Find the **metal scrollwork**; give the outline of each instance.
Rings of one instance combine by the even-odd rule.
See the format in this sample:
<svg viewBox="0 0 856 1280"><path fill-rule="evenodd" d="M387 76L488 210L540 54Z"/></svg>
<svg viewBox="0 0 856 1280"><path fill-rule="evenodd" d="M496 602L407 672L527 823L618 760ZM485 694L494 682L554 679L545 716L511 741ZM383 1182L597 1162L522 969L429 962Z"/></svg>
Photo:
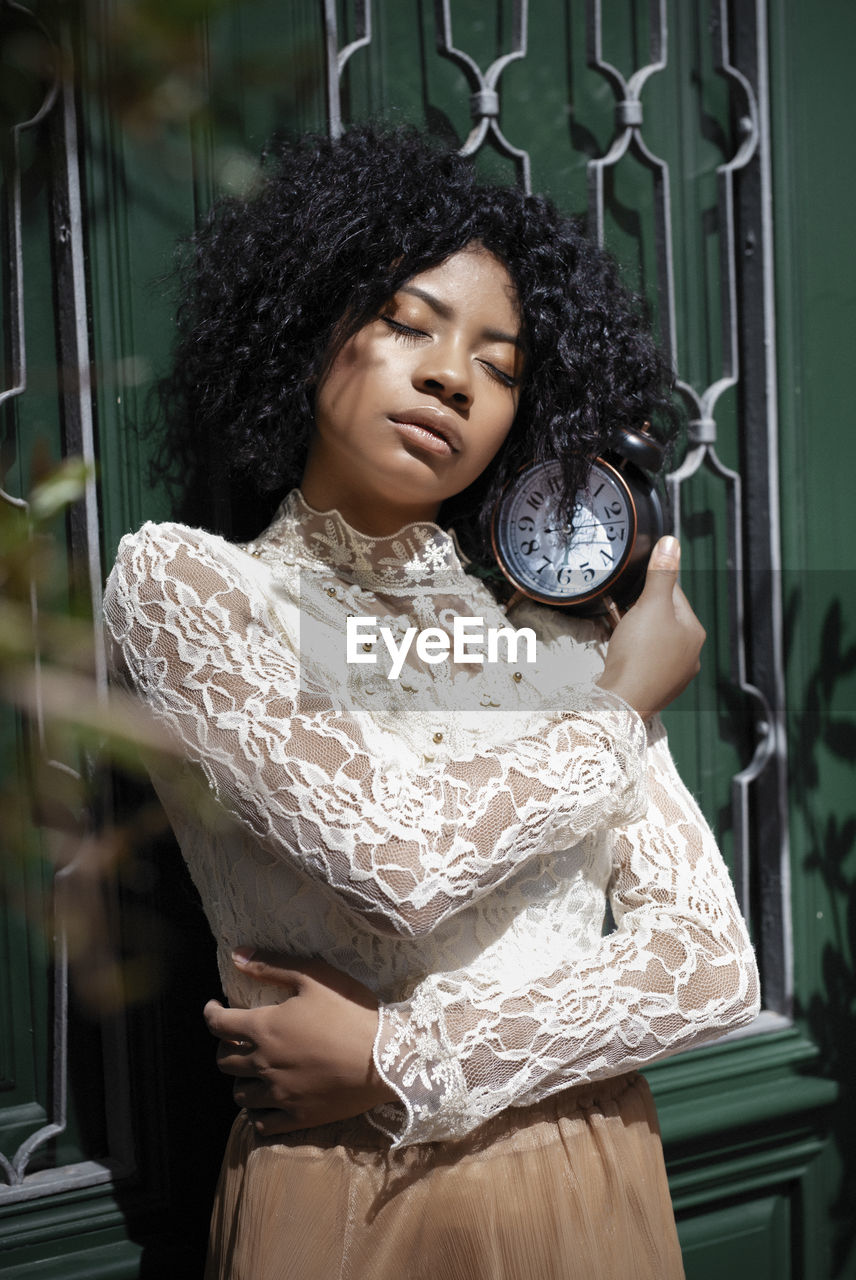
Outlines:
<svg viewBox="0 0 856 1280"><path fill-rule="evenodd" d="M9 263L7 293L4 310L10 381L0 392L0 405L8 410L27 390L27 334L24 309L25 263L21 194L21 136L44 124L45 154L50 154L52 199L49 213L54 244L53 281L58 343L63 370L61 388L64 453L83 457L94 475L95 449L91 396L83 221L70 32L63 23L55 40L32 12L13 0L0 0L0 39L22 32L38 41L46 71L39 107L25 120L12 123L2 141L3 182L6 201L6 251ZM52 890L52 1024L48 1038L52 1048L44 1122L20 1144L11 1157L0 1154L0 1204L21 1201L109 1181L128 1157L127 1118L123 1112L125 1099L116 1074L116 1120L109 1122L117 1141L110 1143L115 1156L48 1167L38 1158L68 1124L68 955L64 893L71 864L55 874ZM70 519L70 548L88 570L94 617L100 616L99 518L94 478ZM48 769L80 777L68 764L48 757L41 683L41 659L37 644L33 652L35 745ZM106 694L106 665L100 628L93 629L97 697ZM0 500L29 515L27 500L0 488ZM111 1048L113 1073L123 1071L125 1047L117 1044ZM29 593L34 637L38 630L38 596L34 582Z"/></svg>
<svg viewBox="0 0 856 1280"><path fill-rule="evenodd" d="M681 378L676 307L669 165L644 142L642 91L649 78L667 67L668 35L665 0L649 0L650 60L626 78L603 57L603 0L587 0L588 65L608 81L616 97L616 132L606 154L587 162L592 235L604 242L605 174L629 153L654 174L654 220L659 324L679 375L675 386L688 412L687 452L681 464L667 479L676 528L680 533L683 489L687 481L704 469L725 487L731 682L744 698L756 739L748 763L732 779L735 884L743 909L749 913L751 851L760 856L761 902L756 905L767 930L762 946L768 1005L786 1014L790 999L790 954L788 942L787 819L784 807L785 780L777 494L775 487L776 432L771 227L769 211L769 130L766 122L765 7L762 0L737 7L737 36L730 30L728 0L712 0L708 29L713 43L714 69L730 86L736 137L735 153L716 169L720 258L721 368L708 385L698 388ZM727 466L717 452L717 411L724 392L735 388L742 400L742 470ZM738 250L738 224L747 224L753 244L760 245L759 277L754 283L761 306L748 307L747 264ZM766 529L757 519L749 537L745 499L746 486L752 486L753 505L767 514ZM750 662L749 631L753 636L754 662Z"/></svg>
<svg viewBox="0 0 856 1280"><path fill-rule="evenodd" d="M0 406L23 394L27 387L27 369L24 301L24 269L21 219L21 164L20 151L21 135L41 124L55 105L60 89L58 59L54 55L52 73L45 87L42 100L36 111L26 119L10 125L2 152L7 212L7 243L5 247L9 269L9 281L7 305L9 345L11 384L0 391ZM46 30L31 12L12 0L0 0L0 30L5 39L10 30L28 29L44 42L44 48L56 52ZM0 500L23 510L27 509L27 501L0 488Z"/></svg>
<svg viewBox="0 0 856 1280"><path fill-rule="evenodd" d="M474 125L460 150L463 156L474 155L490 137L500 153L514 161L518 169L519 183L528 195L531 191L531 170L529 153L516 147L506 138L499 125L500 101L498 86L502 73L509 64L525 57L527 52L528 0L515 0L512 18L512 51L497 58L484 73L472 58L453 44L450 0L435 0L435 17L438 53L462 69L471 87L470 110Z"/></svg>
<svg viewBox="0 0 856 1280"><path fill-rule="evenodd" d="M356 52L370 44L372 35L371 16L371 0L354 0L354 6L357 34L356 39L340 50L339 43L336 0L324 0L324 11L328 130L332 138L339 137L343 131L341 100L341 80L346 65Z"/></svg>

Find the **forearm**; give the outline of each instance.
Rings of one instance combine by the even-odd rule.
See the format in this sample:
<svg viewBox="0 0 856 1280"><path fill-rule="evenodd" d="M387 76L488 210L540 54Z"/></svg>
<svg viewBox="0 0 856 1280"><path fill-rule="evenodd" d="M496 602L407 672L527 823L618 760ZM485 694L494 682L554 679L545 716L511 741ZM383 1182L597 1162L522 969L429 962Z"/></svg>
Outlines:
<svg viewBox="0 0 856 1280"><path fill-rule="evenodd" d="M583 956L526 978L465 970L433 975L422 982L408 1001L383 1008L375 1061L398 1095L402 1106L379 1119L400 1144L438 1139L465 1132L505 1107L530 1103L566 1087L638 1067L751 1020L758 1010L758 968L716 843L660 743L651 753L650 806L646 819L613 834L615 872L610 896L617 928Z"/></svg>
<svg viewBox="0 0 856 1280"><path fill-rule="evenodd" d="M573 843L590 831L619 822L638 810L644 790L644 733L638 717L617 698L590 685L567 689L563 711L530 716L530 729L461 756L426 762L402 741L395 758L379 759L367 742L357 715L319 686L313 688L272 622L264 600L249 591L233 564L236 548L211 553L205 535L171 526L151 527L124 541L105 596L115 667L170 729L188 758L200 768L223 806L274 856L295 860L306 873L325 882L378 931L417 937L498 886L533 856Z"/></svg>

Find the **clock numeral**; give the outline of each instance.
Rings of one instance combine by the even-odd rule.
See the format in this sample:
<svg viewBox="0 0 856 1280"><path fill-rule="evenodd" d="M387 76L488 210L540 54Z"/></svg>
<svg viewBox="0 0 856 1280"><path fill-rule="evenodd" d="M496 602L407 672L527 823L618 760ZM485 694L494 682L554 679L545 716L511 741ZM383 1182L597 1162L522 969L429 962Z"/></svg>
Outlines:
<svg viewBox="0 0 856 1280"><path fill-rule="evenodd" d="M535 529L535 523L532 517L528 516L522 516L517 522L517 528L524 532L529 532Z"/></svg>
<svg viewBox="0 0 856 1280"><path fill-rule="evenodd" d="M604 482L601 482L596 490L593 491L592 496L592 500L598 497L604 488Z"/></svg>
<svg viewBox="0 0 856 1280"><path fill-rule="evenodd" d="M534 510L538 510L543 504L545 500L545 495L540 490L536 490L528 497L527 502L530 507Z"/></svg>
<svg viewBox="0 0 856 1280"><path fill-rule="evenodd" d="M584 562L579 566L579 570L582 574L583 580L586 584L590 582L596 577L596 570L588 562Z"/></svg>
<svg viewBox="0 0 856 1280"><path fill-rule="evenodd" d="M603 511L607 520L620 514L622 510L622 503L617 499L603 505Z"/></svg>
<svg viewBox="0 0 856 1280"><path fill-rule="evenodd" d="M622 522L621 524L607 524L605 527L606 534L609 541L613 542L619 539L624 539L625 535L625 526Z"/></svg>
<svg viewBox="0 0 856 1280"><path fill-rule="evenodd" d="M551 561L548 557L544 557L541 564L534 571L539 574L542 573L543 569L550 565Z"/></svg>
<svg viewBox="0 0 856 1280"><path fill-rule="evenodd" d="M605 548L600 548L600 554L606 566L610 566L614 564L614 556Z"/></svg>
<svg viewBox="0 0 856 1280"><path fill-rule="evenodd" d="M564 565L557 571L557 581L559 585L564 586L570 585L573 581L574 573L573 569L569 565Z"/></svg>
<svg viewBox="0 0 856 1280"><path fill-rule="evenodd" d="M537 538L533 538L533 539L521 542L521 550L524 555L531 555L540 548L540 544Z"/></svg>

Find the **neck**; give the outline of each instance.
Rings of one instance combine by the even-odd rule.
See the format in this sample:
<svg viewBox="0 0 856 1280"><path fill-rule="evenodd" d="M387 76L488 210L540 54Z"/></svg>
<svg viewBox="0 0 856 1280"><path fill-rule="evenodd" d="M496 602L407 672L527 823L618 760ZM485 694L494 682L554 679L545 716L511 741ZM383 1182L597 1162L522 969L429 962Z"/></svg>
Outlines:
<svg viewBox="0 0 856 1280"><path fill-rule="evenodd" d="M357 529L338 511L323 504L318 508L310 504L300 489L294 489L283 501L272 524L253 542L245 546L249 553L283 558L285 563L318 572L324 566L331 568L341 576L368 589L412 596L415 588L446 589L452 581L459 588L465 579L465 571L453 537L435 524L416 521L395 530L394 535L365 533Z"/></svg>
<svg viewBox="0 0 856 1280"><path fill-rule="evenodd" d="M372 537L385 537L395 534L406 525L417 522L436 522L440 504L409 504L405 502L377 501L373 497L370 505L365 498L354 495L353 491L339 491L307 467L300 485L301 494L308 505L318 511L337 510L343 518L353 529Z"/></svg>

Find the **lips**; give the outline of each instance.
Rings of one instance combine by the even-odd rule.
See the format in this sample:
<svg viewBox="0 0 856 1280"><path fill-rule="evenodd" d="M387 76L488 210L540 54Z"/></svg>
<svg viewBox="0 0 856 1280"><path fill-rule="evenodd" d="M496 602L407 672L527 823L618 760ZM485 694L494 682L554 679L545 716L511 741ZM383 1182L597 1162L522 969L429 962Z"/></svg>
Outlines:
<svg viewBox="0 0 856 1280"><path fill-rule="evenodd" d="M428 406L421 406L390 415L391 421L400 427L417 443L422 443L429 448L433 437L438 451L459 452L462 446L462 439L457 425L453 419L441 409ZM408 432L408 427L417 429Z"/></svg>

